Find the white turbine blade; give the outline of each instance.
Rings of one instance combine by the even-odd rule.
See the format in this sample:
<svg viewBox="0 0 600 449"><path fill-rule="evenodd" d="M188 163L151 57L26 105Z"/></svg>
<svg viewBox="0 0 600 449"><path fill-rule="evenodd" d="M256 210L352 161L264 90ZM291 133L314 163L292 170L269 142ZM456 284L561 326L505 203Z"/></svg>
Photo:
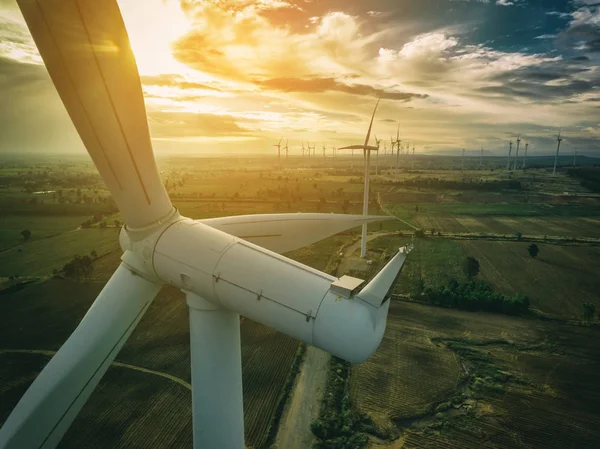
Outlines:
<svg viewBox="0 0 600 449"><path fill-rule="evenodd" d="M363 149L364 147L364 145L350 145L352 146L347 146L338 148L338 150L346 150Z"/></svg>
<svg viewBox="0 0 600 449"><path fill-rule="evenodd" d="M23 396L0 430L0 447L4 449L43 448L48 449L56 446L98 383L160 289L160 284L150 282L121 265L109 280L77 328L39 375Z"/></svg>
<svg viewBox="0 0 600 449"><path fill-rule="evenodd" d="M376 276L357 294L357 297L370 304L376 307L380 307L395 283L402 270L404 263L411 249L407 247L402 247L396 254Z"/></svg>
<svg viewBox="0 0 600 449"><path fill-rule="evenodd" d="M116 0L18 0L19 6L55 86L81 138L128 225L134 228L145 226L169 214L172 206L160 178L153 155L139 75L126 30Z"/></svg>
<svg viewBox="0 0 600 449"><path fill-rule="evenodd" d="M248 241L277 253L283 253L309 245L341 232L364 224L395 219L395 217L385 216L371 216L336 214L300 213L298 214L271 214L224 217L207 219L197 221L211 227Z"/></svg>
<svg viewBox="0 0 600 449"><path fill-rule="evenodd" d="M364 146L366 147L368 144L370 137L370 135L374 118L380 100L379 98L374 109L370 123L367 134L365 139Z"/></svg>

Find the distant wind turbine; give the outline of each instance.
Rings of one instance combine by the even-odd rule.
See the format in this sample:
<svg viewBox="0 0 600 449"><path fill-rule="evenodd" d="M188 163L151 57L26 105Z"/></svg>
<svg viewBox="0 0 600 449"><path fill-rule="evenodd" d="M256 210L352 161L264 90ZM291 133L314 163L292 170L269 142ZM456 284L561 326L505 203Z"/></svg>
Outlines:
<svg viewBox="0 0 600 449"><path fill-rule="evenodd" d="M285 153L286 161L288 158L288 139L286 139Z"/></svg>
<svg viewBox="0 0 600 449"><path fill-rule="evenodd" d="M561 141L563 140L560 135L560 130L557 137L557 149L555 157L553 173L554 176L556 174L557 160L559 152Z"/></svg>
<svg viewBox="0 0 600 449"><path fill-rule="evenodd" d="M305 155L305 150L304 143L302 140L302 157L306 156Z"/></svg>
<svg viewBox="0 0 600 449"><path fill-rule="evenodd" d="M481 148L480 159L480 167L478 168L482 169L482 164L483 154L483 150L484 152L483 148Z"/></svg>
<svg viewBox="0 0 600 449"><path fill-rule="evenodd" d="M526 160L527 156L528 148L529 145L527 141L526 141L524 157L522 165L522 169L525 169L526 167Z"/></svg>
<svg viewBox="0 0 600 449"><path fill-rule="evenodd" d="M368 216L369 190L369 182L370 160L370 155L371 151L378 151L378 147L370 146L368 144L370 137L373 121L380 99L378 99L372 115L365 141L363 145L353 145L340 148L342 150L348 149L352 150L357 149L362 149L365 162L364 175L364 188L363 211L363 216ZM367 253L366 251L366 247L367 225L362 225L361 248L361 258L366 258Z"/></svg>
<svg viewBox="0 0 600 449"><path fill-rule="evenodd" d="M464 164L465 154L465 150L463 147L462 152L462 159L461 157L462 163L462 169L464 172Z"/></svg>
<svg viewBox="0 0 600 449"><path fill-rule="evenodd" d="M375 139L377 150L378 148L376 155L376 176L378 176L378 159L380 144L382 140L381 139L377 139L377 137L375 134Z"/></svg>
<svg viewBox="0 0 600 449"><path fill-rule="evenodd" d="M512 149L512 146L513 144L511 140L509 143L509 151L507 165L506 169L509 170L510 170L510 165Z"/></svg>
<svg viewBox="0 0 600 449"><path fill-rule="evenodd" d="M278 144L272 146L279 148L278 149L278 164L281 165L281 151L280 153L281 147L281 143L283 138L281 138Z"/></svg>
<svg viewBox="0 0 600 449"><path fill-rule="evenodd" d="M400 124L398 124L397 133L397 137L395 142L397 146L396 159L396 167L395 178L396 182L398 180L399 164L399 159L401 148L401 141L399 138L399 130Z"/></svg>
<svg viewBox="0 0 600 449"><path fill-rule="evenodd" d="M521 142L520 136L518 136L516 141L517 143L516 149L516 153L513 165L513 170L516 170L517 168L517 164L519 152L520 140Z"/></svg>
<svg viewBox="0 0 600 449"><path fill-rule="evenodd" d="M322 147L323 155L324 159L326 156L326 147L323 143Z"/></svg>

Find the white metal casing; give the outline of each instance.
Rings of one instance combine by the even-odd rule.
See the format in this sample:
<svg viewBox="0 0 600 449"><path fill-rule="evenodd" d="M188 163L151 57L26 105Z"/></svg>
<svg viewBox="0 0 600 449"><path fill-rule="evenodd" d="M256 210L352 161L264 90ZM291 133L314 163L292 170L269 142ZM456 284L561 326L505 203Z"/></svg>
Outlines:
<svg viewBox="0 0 600 449"><path fill-rule="evenodd" d="M362 301L357 295L347 299L333 293L331 287L336 278L193 220L184 219L169 226L162 234L156 243L152 264L157 277L166 282L193 293L215 304L238 313L333 354L353 363L360 363L368 358L377 348L382 338L386 322L388 303L375 305Z"/></svg>

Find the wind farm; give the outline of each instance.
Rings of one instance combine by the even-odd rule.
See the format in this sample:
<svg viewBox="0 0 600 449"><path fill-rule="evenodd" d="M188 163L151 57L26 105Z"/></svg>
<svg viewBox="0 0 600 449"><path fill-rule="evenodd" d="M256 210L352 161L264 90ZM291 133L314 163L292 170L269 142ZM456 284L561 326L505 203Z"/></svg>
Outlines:
<svg viewBox="0 0 600 449"><path fill-rule="evenodd" d="M15 103L12 126L0 115L0 449L101 447L277 449L300 448L536 448L594 447L600 436L597 411L600 322L600 161L594 125L584 121L572 98L560 116L549 102L540 108L520 98L487 111L480 100L493 101L506 91L525 96L520 72L556 63L552 55L504 78L496 73L480 85L474 77L541 57L516 53L489 64L502 50L477 49L434 30L391 50L379 28L369 34L369 26L395 11L322 12L320 2L308 2L299 10L281 2L175 4L177 15L167 16L168 2L148 1L146 15L155 7L176 24L138 37L141 14L126 1L18 0L18 20L5 29L11 46L0 46L1 87L14 69L4 60L20 58L21 84L33 80L29 102ZM567 81L540 70L523 79L545 81L536 98L547 88L557 96ZM459 63L463 87L443 96L443 72ZM25 151L52 145L58 134L77 141L77 152ZM354 74L350 69L374 41L378 44L371 61ZM425 66L435 74L436 89L428 89L428 76L411 83L412 72ZM151 66L169 33L168 50L177 60ZM17 124L27 124L14 153L1 151L16 135ZM512 5L478 2L474 7L512 13ZM586 61L564 57L565 77ZM55 120L38 121L35 111L46 106ZM259 27L286 16L272 34ZM396 71L407 77L405 84L385 78ZM221 67L209 76L204 62ZM461 97L473 83L478 94ZM358 34L368 43L356 47ZM266 35L269 47L257 47ZM376 82L368 76L380 69Z"/></svg>

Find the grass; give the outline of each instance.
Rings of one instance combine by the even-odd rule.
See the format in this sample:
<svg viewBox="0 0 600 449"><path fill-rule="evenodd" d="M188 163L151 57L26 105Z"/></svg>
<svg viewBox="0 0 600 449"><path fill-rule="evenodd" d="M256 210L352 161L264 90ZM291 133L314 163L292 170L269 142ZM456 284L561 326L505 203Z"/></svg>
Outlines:
<svg viewBox="0 0 600 449"><path fill-rule="evenodd" d="M5 250L12 247L30 243L37 240L75 229L85 220L89 218L87 215L73 216L33 216L3 215L0 219L0 251ZM30 239L25 243L20 231L27 229L31 231Z"/></svg>
<svg viewBox="0 0 600 449"><path fill-rule="evenodd" d="M460 245L464 253L479 260L481 268L479 277L492 285L498 290L508 295L520 294L529 296L533 307L553 317L580 320L583 302L593 302L600 309L600 298L597 293L600 289L600 279L597 275L600 258L600 247L562 246L538 244L540 251L536 260L530 257L527 250L528 243L509 242L461 241Z"/></svg>
<svg viewBox="0 0 600 449"><path fill-rule="evenodd" d="M107 229L84 229L77 231L64 233L50 238L29 242L23 246L0 253L0 277L18 276L23 277L41 277L51 275L53 269L59 269L76 255L85 255L94 250L101 255L118 248L118 233L114 228Z"/></svg>
<svg viewBox="0 0 600 449"><path fill-rule="evenodd" d="M406 262L401 275L395 288L394 292L398 294L411 294L414 285L420 278L424 280L426 287L439 287L447 285L453 278L461 282L467 279L462 269L462 264L465 256L458 241L434 238L417 238L413 240L406 237L384 236L371 241L372 250L389 255L394 250L412 241L413 248Z"/></svg>

